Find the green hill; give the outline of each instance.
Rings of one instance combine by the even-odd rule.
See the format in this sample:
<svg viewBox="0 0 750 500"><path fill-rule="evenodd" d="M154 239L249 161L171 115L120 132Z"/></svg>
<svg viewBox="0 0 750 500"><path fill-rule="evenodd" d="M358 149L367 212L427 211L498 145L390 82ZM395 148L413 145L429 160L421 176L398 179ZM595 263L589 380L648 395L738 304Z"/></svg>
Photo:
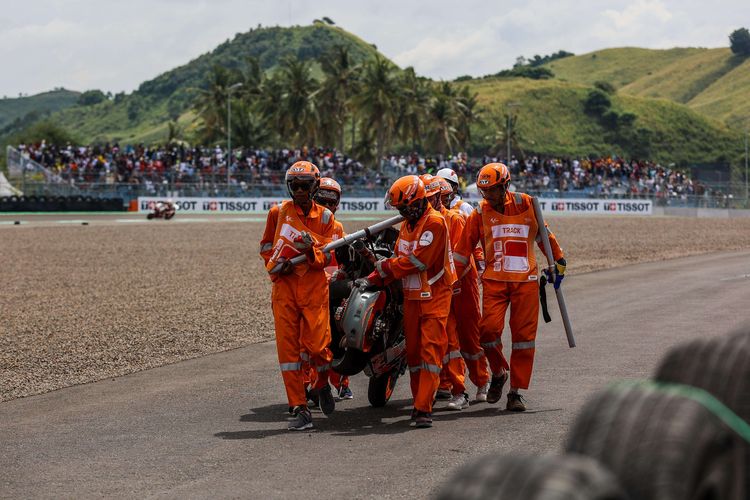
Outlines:
<svg viewBox="0 0 750 500"><path fill-rule="evenodd" d="M472 151L503 150L506 103L517 102L516 145L528 152L565 155L597 154L647 157L666 162L695 163L738 162L742 154L741 121L750 118L750 61L737 60L728 49L679 48L667 50L617 48L558 59L544 65L556 75L547 81L522 78L486 78L456 82L457 86L467 85L478 94L478 103L483 109L484 123L475 125L472 134ZM375 47L340 28L322 23L309 26L257 28L228 40L212 51L142 84L131 94L119 94L98 104L67 107L50 117L84 143L107 141L157 143L166 141L170 120L176 120L189 136L196 126L196 116L191 108L199 89L207 87L212 68L218 66L243 71L249 56L257 59L262 70L271 73L286 56L313 61L337 46L346 46L355 62L361 62L378 54ZM586 102L596 82L609 82L617 89L606 112L598 115L586 112ZM315 62L312 72L321 75L320 67Z"/></svg>
<svg viewBox="0 0 750 500"><path fill-rule="evenodd" d="M478 94L478 102L488 109L490 118L495 117L491 126L479 132L480 139L489 147L493 142L491 135L497 130L505 130L506 103L516 103L513 113L518 117L516 125L518 146L525 151L550 154L567 155L591 154L600 155L640 156L667 162L685 163L734 161L740 154L741 138L737 132L682 105L662 99L653 99L617 94L611 96L611 110L619 115L632 114L635 118L632 125L612 127L598 117L585 112L585 103L592 87L555 80L532 80L520 78L496 78L469 81L470 88ZM496 150L505 150L502 141L497 141Z"/></svg>
<svg viewBox="0 0 750 500"><path fill-rule="evenodd" d="M0 102L0 130L12 125L15 121L18 124L25 119L36 119L50 113L74 106L81 93L64 89L59 89L42 93L27 97L11 98L3 98Z"/></svg>
<svg viewBox="0 0 750 500"><path fill-rule="evenodd" d="M377 49L354 35L338 27L320 23L308 26L285 28L277 27L259 28L240 34L184 65L164 73L151 80L142 83L136 91L128 95L116 95L114 99L90 106L69 108L55 115L54 120L69 129L85 143L116 140L127 142L158 142L166 140L169 120L177 117L179 125L190 128L195 117L189 110L198 88L204 88L214 65L240 70L244 68L248 57L255 57L264 71L272 71L284 57L289 55L304 60L315 60L336 46L347 46L354 61L361 62L377 53ZM316 62L312 72L320 74L319 68Z"/></svg>
<svg viewBox="0 0 750 500"><path fill-rule="evenodd" d="M616 87L620 93L641 97L667 99L687 106L709 118L723 122L732 128L743 129L742 123L750 123L750 59L742 59L734 56L728 48L705 49L693 48L678 48L666 50L655 50L635 48L615 48L556 60L546 65L555 75L555 79L586 85L605 80Z"/></svg>

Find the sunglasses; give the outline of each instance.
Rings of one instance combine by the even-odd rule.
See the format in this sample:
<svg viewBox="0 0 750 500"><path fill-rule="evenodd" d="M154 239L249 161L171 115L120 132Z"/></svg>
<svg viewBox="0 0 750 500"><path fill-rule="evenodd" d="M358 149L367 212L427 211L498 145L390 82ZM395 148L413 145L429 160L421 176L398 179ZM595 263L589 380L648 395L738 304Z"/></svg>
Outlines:
<svg viewBox="0 0 750 500"><path fill-rule="evenodd" d="M293 192L300 190L305 191L310 191L315 183L311 181L294 181L289 183L289 189Z"/></svg>

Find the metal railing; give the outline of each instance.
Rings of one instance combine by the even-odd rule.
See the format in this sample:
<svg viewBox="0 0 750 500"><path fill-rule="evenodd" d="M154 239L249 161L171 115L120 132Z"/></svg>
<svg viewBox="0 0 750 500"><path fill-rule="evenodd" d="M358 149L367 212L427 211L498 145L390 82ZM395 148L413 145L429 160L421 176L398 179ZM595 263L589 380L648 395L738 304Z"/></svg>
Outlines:
<svg viewBox="0 0 750 500"><path fill-rule="evenodd" d="M126 203L139 197L228 197L239 198L272 197L287 198L288 194L284 185L271 185L257 184L233 185L205 183L184 184L180 183L158 183L136 184L110 183L79 183L72 185L65 183L27 182L24 191L25 196L87 196L103 198L123 198ZM741 194L737 195L715 191L701 195L687 194L635 194L599 193L589 190L556 191L552 190L532 190L523 191L532 195L545 198L628 199L652 200L656 207L723 208L750 208L750 201ZM387 188L382 186L370 187L359 185L343 185L342 189L346 197L383 198ZM477 200L479 196L467 194L466 199Z"/></svg>
<svg viewBox="0 0 750 500"><path fill-rule="evenodd" d="M26 182L32 182L43 179L47 183L60 183L64 181L60 175L37 162L31 159L24 153L10 146L6 146L6 163L10 180L16 180L20 181L22 191L25 191Z"/></svg>

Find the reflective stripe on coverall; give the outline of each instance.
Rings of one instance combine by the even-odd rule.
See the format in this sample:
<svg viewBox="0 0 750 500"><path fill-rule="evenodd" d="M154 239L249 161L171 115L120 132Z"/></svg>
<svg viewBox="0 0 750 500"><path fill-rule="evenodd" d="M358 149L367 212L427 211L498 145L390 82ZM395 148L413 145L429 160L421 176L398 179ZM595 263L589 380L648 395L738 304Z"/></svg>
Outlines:
<svg viewBox="0 0 750 500"><path fill-rule="evenodd" d="M453 304L461 291L460 282L454 286L449 316L446 326L447 338L447 351L442 360L443 367L440 373L440 389L448 390L454 395L462 394L466 391L465 382L465 376L466 366L462 357L457 327L457 319ZM465 222L464 217L453 211L441 207L440 213L446 221L448 227L451 246L454 247L456 242L460 239ZM476 341L478 345L478 334Z"/></svg>
<svg viewBox="0 0 750 500"><path fill-rule="evenodd" d="M342 375L332 369L328 371L328 378L330 383L338 390L343 387L349 387L349 376ZM329 282L332 275L339 267L339 266L336 260L335 252L331 252L331 257L329 265L325 269ZM342 223L336 220L334 221L335 227L331 240L334 241L342 238L346 235ZM314 369L310 369L306 378L306 383L316 384L317 378L315 375L317 373ZM331 324L335 321L331 318ZM334 328L332 324L330 328Z"/></svg>
<svg viewBox="0 0 750 500"><path fill-rule="evenodd" d="M291 232L309 231L317 241L307 256L307 262L294 267L294 272L286 275L271 274L272 283L272 307L274 318L278 358L286 390L289 407L307 405L303 376L303 364L308 363L320 373L329 370L332 355L328 346L331 340L329 320L328 283L324 268L331 258L322 253L319 247L329 241L334 231L334 220L330 211L314 203L307 216L290 200L269 210L266 227L260 243L262 256L269 269L275 257L283 250L289 252L288 241L283 241L282 231ZM326 377L317 377L323 383L328 381Z"/></svg>
<svg viewBox="0 0 750 500"><path fill-rule="evenodd" d="M531 197L525 194L507 192L504 204L504 214L497 212L483 199L479 207L468 218L463 237L456 250L456 260L458 272L462 272L469 255L478 242L482 244L486 261L486 268L482 276L483 292L482 318L480 322L480 342L487 356L493 374L498 375L504 370L510 370L510 384L512 388L527 389L530 382L533 366L539 307L538 272L534 255L533 242L538 239L538 226L534 212ZM511 307L509 324L511 329L512 349L510 366L503 354L501 338L507 306ZM549 236L554 259L563 258L563 253L554 235L550 231ZM543 251L541 241L536 242Z"/></svg>
<svg viewBox="0 0 750 500"><path fill-rule="evenodd" d="M396 256L382 262L378 269L386 282L401 278L403 282L412 288L404 288L404 328L406 339L407 361L409 366L414 407L418 411L431 412L433 400L439 384L439 375L447 345L446 321L449 312L453 285L456 280L455 270L449 245L448 230L445 219L429 205L413 229L407 222L402 223L396 246Z"/></svg>

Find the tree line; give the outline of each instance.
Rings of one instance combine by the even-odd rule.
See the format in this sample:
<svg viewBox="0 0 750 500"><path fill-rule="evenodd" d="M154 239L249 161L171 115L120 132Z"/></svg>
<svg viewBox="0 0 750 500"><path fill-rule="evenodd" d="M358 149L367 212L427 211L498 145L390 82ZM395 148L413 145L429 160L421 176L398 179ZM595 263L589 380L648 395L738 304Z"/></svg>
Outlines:
<svg viewBox="0 0 750 500"><path fill-rule="evenodd" d="M264 73L256 58L248 58L242 71L217 65L213 67L206 88L195 89L197 96L192 107L201 119L196 138L199 143L224 142L227 136L228 116L230 112L232 144L238 146L311 145L322 144L334 146L355 156L365 162L382 157L395 143L414 149L450 154L469 148L471 141L471 126L479 120L481 112L477 102L477 96L465 86L459 88L447 82L437 82L417 76L412 67L401 70L379 54L357 64L346 47L338 46L317 60L319 71L312 61L289 57L284 58L276 69ZM177 135L180 131L173 122L169 135Z"/></svg>

